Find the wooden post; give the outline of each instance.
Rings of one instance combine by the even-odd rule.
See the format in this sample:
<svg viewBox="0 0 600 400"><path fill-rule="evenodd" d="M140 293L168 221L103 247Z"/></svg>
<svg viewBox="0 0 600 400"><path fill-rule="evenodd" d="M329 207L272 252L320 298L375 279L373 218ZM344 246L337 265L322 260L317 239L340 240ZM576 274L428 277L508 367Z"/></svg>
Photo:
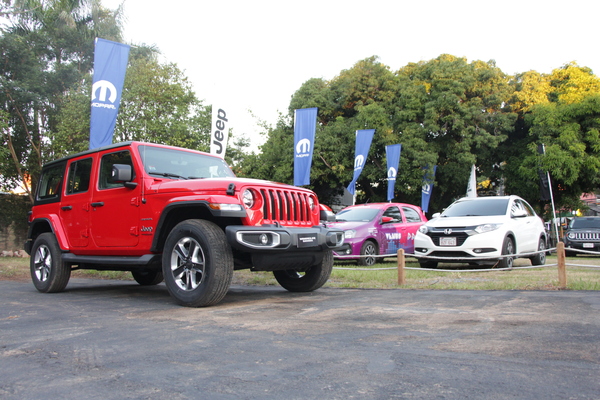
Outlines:
<svg viewBox="0 0 600 400"><path fill-rule="evenodd" d="M557 253L558 273L559 287L566 290L567 285L566 268L565 251L564 244L562 241L557 243Z"/></svg>
<svg viewBox="0 0 600 400"><path fill-rule="evenodd" d="M398 285L403 285L406 283L405 272L405 262L404 249L398 249L397 253L398 281Z"/></svg>

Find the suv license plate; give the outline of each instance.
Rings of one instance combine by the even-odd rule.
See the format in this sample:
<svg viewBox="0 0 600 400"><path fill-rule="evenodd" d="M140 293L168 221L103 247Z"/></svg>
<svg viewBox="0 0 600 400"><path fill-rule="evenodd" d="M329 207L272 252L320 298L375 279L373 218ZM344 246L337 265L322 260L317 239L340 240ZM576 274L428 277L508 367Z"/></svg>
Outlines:
<svg viewBox="0 0 600 400"><path fill-rule="evenodd" d="M457 244L456 237L441 237L440 240L440 246L456 246Z"/></svg>
<svg viewBox="0 0 600 400"><path fill-rule="evenodd" d="M583 243L583 248L594 248L594 244L592 243Z"/></svg>

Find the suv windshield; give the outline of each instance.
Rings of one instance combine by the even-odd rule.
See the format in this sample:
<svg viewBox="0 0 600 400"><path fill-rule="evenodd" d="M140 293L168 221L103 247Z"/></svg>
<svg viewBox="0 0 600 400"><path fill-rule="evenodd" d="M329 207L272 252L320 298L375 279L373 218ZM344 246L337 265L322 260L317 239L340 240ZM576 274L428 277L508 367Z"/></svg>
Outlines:
<svg viewBox="0 0 600 400"><path fill-rule="evenodd" d="M508 202L508 198L490 199L486 199L484 200L472 199L462 200L454 203L445 210L440 216L444 217L482 216L505 215L507 210Z"/></svg>
<svg viewBox="0 0 600 400"><path fill-rule="evenodd" d="M352 208L340 211L336 216L336 221L352 221L367 222L373 220L379 211L379 209L367 208Z"/></svg>
<svg viewBox="0 0 600 400"><path fill-rule="evenodd" d="M178 179L222 178L227 178L235 176L225 162L221 158L185 151L174 149L169 149L151 146L139 146L140 157L144 165L145 170L149 175Z"/></svg>
<svg viewBox="0 0 600 400"><path fill-rule="evenodd" d="M593 228L600 229L600 218L574 218L571 223L570 228L574 229L578 229Z"/></svg>

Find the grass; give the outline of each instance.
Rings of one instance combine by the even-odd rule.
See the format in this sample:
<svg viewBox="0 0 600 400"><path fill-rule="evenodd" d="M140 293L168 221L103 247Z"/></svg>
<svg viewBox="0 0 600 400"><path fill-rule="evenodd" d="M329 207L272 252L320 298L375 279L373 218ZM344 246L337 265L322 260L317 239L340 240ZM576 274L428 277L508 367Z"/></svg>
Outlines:
<svg viewBox="0 0 600 400"><path fill-rule="evenodd" d="M390 289L395 288L418 289L493 290L559 290L557 266L532 269L515 269L507 271L474 272L457 269L450 272L406 269L406 285L397 286L397 265L395 259L391 258L370 268L364 268L348 262L336 262L331 277L324 287ZM568 265L573 264L600 266L600 258L579 256L567 259L567 289L572 290L600 290L600 268L588 268ZM0 258L0 280L30 280L29 258ZM263 286L278 285L271 272L251 272L246 269L234 273L233 285L254 285ZM84 278L132 280L130 272L79 270L72 273L72 277ZM529 260L520 259L515 261L515 266L530 266ZM406 267L419 268L418 263L408 257ZM547 264L556 264L556 257L552 256L547 258ZM456 265L442 264L441 268L457 268ZM391 268L382 270L377 268Z"/></svg>

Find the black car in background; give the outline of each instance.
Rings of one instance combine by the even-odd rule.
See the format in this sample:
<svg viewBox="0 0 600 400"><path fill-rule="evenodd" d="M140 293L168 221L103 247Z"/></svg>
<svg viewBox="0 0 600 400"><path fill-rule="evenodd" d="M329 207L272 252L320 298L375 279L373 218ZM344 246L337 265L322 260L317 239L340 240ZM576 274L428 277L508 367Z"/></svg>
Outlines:
<svg viewBox="0 0 600 400"><path fill-rule="evenodd" d="M575 249L593 251L600 251L600 217L575 217L569 224L564 237L565 249L566 256L575 256L578 252L574 251L570 251L570 249Z"/></svg>

